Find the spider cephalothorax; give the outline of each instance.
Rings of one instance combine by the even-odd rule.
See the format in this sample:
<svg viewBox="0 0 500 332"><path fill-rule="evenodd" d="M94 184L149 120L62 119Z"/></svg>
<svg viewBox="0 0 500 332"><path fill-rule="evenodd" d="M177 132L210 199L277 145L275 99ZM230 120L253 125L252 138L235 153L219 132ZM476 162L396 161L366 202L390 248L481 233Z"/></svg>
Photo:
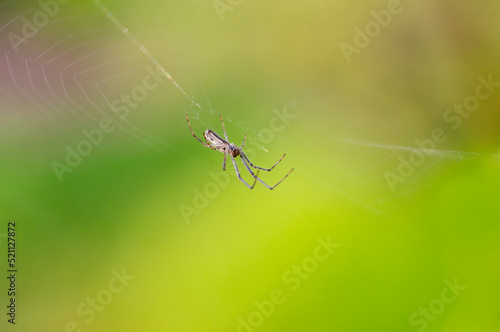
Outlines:
<svg viewBox="0 0 500 332"><path fill-rule="evenodd" d="M246 138L246 134L245 134L241 148L234 144L229 142L222 117L220 114L220 118L224 133L225 139L221 137L212 130L208 129L203 133L206 143L196 136L190 124L188 117L186 113L186 118L192 134L197 140L205 146L217 151L224 153L223 169L225 171L227 155L229 155L233 163L238 179L242 181L245 185L252 190L257 180L269 189L272 190L284 180L293 170L293 168L276 184L271 187L261 180L258 176L258 170L270 171L284 158L285 154L269 169L264 168L253 165L249 159L242 150L244 146ZM240 156L244 165L254 179L253 185L249 185L241 176L234 158ZM250 167L257 169L256 175Z"/></svg>

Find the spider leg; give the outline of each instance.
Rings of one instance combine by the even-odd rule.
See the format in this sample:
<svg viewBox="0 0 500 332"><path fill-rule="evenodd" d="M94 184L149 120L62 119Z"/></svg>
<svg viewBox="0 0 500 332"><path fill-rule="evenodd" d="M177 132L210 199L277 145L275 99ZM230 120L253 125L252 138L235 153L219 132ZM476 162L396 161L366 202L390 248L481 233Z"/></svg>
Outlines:
<svg viewBox="0 0 500 332"><path fill-rule="evenodd" d="M229 142L225 127L221 114L219 114L220 118L224 133L226 141Z"/></svg>
<svg viewBox="0 0 500 332"><path fill-rule="evenodd" d="M194 137L202 144L206 147L209 147L213 149L214 148L210 145L204 142L194 134L194 132L190 124L190 122L187 114L186 113L186 118L192 134L193 136Z"/></svg>
<svg viewBox="0 0 500 332"><path fill-rule="evenodd" d="M256 183L256 176L254 176L254 183L250 186L241 176L235 160L233 156L230 153L229 155L233 163L238 179L244 183L249 189L253 189Z"/></svg>
<svg viewBox="0 0 500 332"><path fill-rule="evenodd" d="M272 187L267 184L261 180L258 176L259 169L257 170L257 174L254 174L251 169L247 163L247 161L242 156L242 160L245 166L251 175L257 180L269 189L271 190L278 186L294 169L293 168L277 183L273 186Z"/></svg>
<svg viewBox="0 0 500 332"><path fill-rule="evenodd" d="M256 182L258 178L259 170L257 170L256 175L254 178L254 181L252 187L255 186Z"/></svg>
<svg viewBox="0 0 500 332"><path fill-rule="evenodd" d="M283 155L272 167L268 169L256 166L252 164L252 163L246 155L245 155L241 150L240 155L242 155L242 158L246 160L252 168L258 169L270 172L274 167L280 163L285 156L286 154Z"/></svg>
<svg viewBox="0 0 500 332"><path fill-rule="evenodd" d="M243 149L245 142L247 136L246 133L245 134L242 145L241 145L240 149Z"/></svg>

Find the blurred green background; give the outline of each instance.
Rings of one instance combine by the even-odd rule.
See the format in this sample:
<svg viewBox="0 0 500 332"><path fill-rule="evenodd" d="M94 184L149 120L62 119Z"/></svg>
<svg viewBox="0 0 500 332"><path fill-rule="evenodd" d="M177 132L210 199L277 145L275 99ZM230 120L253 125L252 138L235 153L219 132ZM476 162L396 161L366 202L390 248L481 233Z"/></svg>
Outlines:
<svg viewBox="0 0 500 332"><path fill-rule="evenodd" d="M105 6L126 26L201 107L194 106L167 78L153 79L154 65L92 2L0 1L0 115L1 272L7 276L7 222L16 220L18 307L15 327L7 322L7 278L1 276L2 330L37 331L480 331L500 331L499 224L500 163L498 158L500 87L499 3L492 1L404 1L310 2L202 1L102 1ZM223 134L218 115L222 113L230 140L239 145L247 133L246 150L254 164L268 168L286 152L286 157L271 173L261 172L262 180L273 185L293 167L295 171L272 192L258 183L252 191L237 180L232 164L222 173L223 154L203 147L192 137L183 114L188 114L199 138L208 127ZM466 102L474 109L460 114L452 108ZM249 182L251 178L239 161L241 175ZM478 89L488 96L474 104ZM84 155L67 157L80 149ZM485 87L480 78L494 82ZM424 151L417 142L428 142ZM30 33L29 23L39 25Z"/></svg>

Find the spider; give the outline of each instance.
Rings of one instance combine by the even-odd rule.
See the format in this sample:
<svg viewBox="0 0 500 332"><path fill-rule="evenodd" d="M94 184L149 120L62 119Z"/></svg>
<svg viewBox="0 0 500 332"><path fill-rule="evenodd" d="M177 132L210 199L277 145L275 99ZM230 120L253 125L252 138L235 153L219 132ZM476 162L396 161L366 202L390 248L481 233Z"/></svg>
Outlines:
<svg viewBox="0 0 500 332"><path fill-rule="evenodd" d="M225 172L227 155L229 155L233 163L238 179L244 183L248 188L253 189L257 180L269 189L272 190L277 186L294 170L293 168L277 183L273 186L270 186L261 180L258 176L259 170L270 171L279 163L280 163L285 156L285 154L270 168L264 168L253 165L242 149L244 146L246 138L246 133L245 135L241 147L239 147L234 144L229 142L222 117L223 116L219 115L224 133L225 140L212 130L208 129L203 133L206 143L205 143L195 135L191 126L187 113L186 118L192 134L201 144L214 150L224 153L223 169ZM248 171L254 179L253 185L249 185L241 176L235 160L238 155ZM256 174L251 170L250 166L257 170Z"/></svg>

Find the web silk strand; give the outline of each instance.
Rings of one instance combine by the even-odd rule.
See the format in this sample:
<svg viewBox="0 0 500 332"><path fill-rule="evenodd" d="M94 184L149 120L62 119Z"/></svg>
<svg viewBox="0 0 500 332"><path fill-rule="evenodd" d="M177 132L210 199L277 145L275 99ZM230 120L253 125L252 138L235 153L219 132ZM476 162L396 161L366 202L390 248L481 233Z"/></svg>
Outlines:
<svg viewBox="0 0 500 332"><path fill-rule="evenodd" d="M187 94L177 82L166 70L136 37L120 22L116 16L112 14L102 2L98 0L94 0L95 5L101 10L104 14L129 40L151 61L158 70L160 70L167 79L193 104L203 111L203 109L192 97Z"/></svg>

